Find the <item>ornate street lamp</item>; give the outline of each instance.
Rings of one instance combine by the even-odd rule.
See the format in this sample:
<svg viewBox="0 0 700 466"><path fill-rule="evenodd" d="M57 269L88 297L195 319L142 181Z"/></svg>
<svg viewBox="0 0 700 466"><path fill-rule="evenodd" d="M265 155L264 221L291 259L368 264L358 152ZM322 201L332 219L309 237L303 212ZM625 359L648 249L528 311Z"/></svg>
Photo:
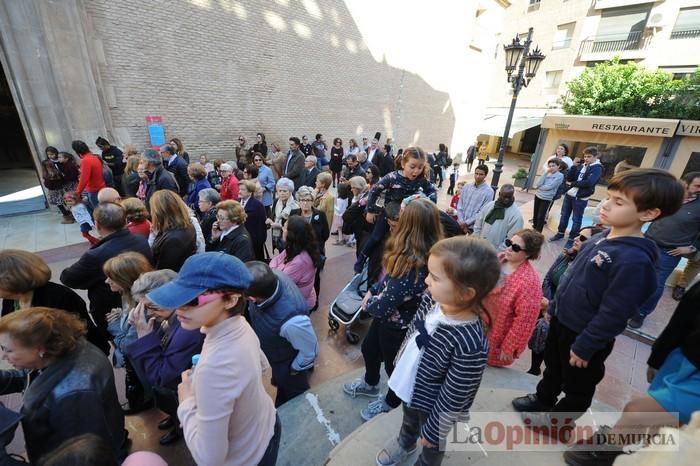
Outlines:
<svg viewBox="0 0 700 466"><path fill-rule="evenodd" d="M532 41L533 27L528 29L528 35L523 44L518 37L514 38L511 44L504 45L505 57L505 70L508 75L507 81L512 84L513 90L513 94L510 108L493 175L492 180L492 186L495 192L497 190L503 165L503 160L509 137L509 133L517 100L520 90L528 85L531 80L535 77L540 65L545 58L541 51L537 48L531 52L529 51ZM517 74L513 75L516 69L517 66Z"/></svg>

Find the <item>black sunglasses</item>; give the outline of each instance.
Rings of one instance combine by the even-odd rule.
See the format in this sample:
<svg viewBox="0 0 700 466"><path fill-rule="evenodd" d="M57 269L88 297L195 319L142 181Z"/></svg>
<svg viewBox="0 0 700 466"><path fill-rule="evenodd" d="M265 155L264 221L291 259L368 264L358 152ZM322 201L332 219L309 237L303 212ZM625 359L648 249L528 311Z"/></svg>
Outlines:
<svg viewBox="0 0 700 466"><path fill-rule="evenodd" d="M580 242L584 242L589 238L582 235L579 235L578 238Z"/></svg>
<svg viewBox="0 0 700 466"><path fill-rule="evenodd" d="M511 248L513 252L518 253L522 251L526 251L524 250L526 249L517 244L512 242L510 239L506 239L504 243L506 247L510 247Z"/></svg>

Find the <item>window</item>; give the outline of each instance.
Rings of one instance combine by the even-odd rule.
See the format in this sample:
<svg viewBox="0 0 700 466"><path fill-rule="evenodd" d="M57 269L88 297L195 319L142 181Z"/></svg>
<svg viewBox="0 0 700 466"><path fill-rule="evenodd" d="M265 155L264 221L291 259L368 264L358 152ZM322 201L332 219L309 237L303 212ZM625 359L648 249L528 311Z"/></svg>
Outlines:
<svg viewBox="0 0 700 466"><path fill-rule="evenodd" d="M570 23L559 25L553 39L552 50L570 48L576 23Z"/></svg>
<svg viewBox="0 0 700 466"><path fill-rule="evenodd" d="M540 6L540 1L542 0L529 0L528 12L538 10Z"/></svg>
<svg viewBox="0 0 700 466"><path fill-rule="evenodd" d="M700 7L694 7L692 8L682 8L679 13L670 36L671 39L681 39L696 38L700 37Z"/></svg>
<svg viewBox="0 0 700 466"><path fill-rule="evenodd" d="M592 146L598 149L599 155L598 159L603 166L603 174L598 184L606 187L616 170L621 171L628 167L640 167L646 153L647 147L640 147L578 141L566 141L570 151L570 157L578 156L582 157L583 150L587 147Z"/></svg>
<svg viewBox="0 0 700 466"><path fill-rule="evenodd" d="M685 66L681 67L660 67L659 70L672 74L674 80L679 80L691 77L695 72L697 68L696 66Z"/></svg>
<svg viewBox="0 0 700 466"><path fill-rule="evenodd" d="M645 27L650 10L652 4L645 4L628 7L615 8L607 9L602 12L598 30L592 46L592 52L605 52L625 50L638 50L642 41L642 34Z"/></svg>
<svg viewBox="0 0 700 466"><path fill-rule="evenodd" d="M545 88L558 88L561 82L561 79L563 74L563 70L555 70L551 71L546 71L546 81Z"/></svg>

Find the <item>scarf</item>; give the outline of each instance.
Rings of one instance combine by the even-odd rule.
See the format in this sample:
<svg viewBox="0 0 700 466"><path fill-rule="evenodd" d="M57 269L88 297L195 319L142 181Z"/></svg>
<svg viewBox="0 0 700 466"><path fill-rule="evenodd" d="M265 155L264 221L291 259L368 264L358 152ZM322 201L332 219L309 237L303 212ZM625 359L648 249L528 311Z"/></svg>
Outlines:
<svg viewBox="0 0 700 466"><path fill-rule="evenodd" d="M499 199L497 199L492 210L486 216L484 222L493 225L495 221L499 220L503 220L505 217L505 210L510 207L513 203L512 201L508 202L504 202Z"/></svg>

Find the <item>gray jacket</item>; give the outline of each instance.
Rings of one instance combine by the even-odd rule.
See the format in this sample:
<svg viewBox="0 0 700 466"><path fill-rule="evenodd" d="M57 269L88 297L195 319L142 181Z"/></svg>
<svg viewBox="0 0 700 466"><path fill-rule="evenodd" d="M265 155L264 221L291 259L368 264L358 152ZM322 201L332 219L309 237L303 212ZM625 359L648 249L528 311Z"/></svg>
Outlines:
<svg viewBox="0 0 700 466"><path fill-rule="evenodd" d="M116 391L113 370L105 354L88 342L81 340L76 349L41 371L11 370L0 371L0 394L24 392L23 403L20 412L23 416L22 423L30 463L35 464L39 458L53 450L67 439L84 434L91 433L103 438L111 446L116 458L120 457L121 448L125 441L124 418Z"/></svg>
<svg viewBox="0 0 700 466"><path fill-rule="evenodd" d="M544 172L546 173L541 176L536 188L536 196L543 200L551 201L554 197L559 187L564 180L564 176L561 172L557 171L553 173Z"/></svg>

